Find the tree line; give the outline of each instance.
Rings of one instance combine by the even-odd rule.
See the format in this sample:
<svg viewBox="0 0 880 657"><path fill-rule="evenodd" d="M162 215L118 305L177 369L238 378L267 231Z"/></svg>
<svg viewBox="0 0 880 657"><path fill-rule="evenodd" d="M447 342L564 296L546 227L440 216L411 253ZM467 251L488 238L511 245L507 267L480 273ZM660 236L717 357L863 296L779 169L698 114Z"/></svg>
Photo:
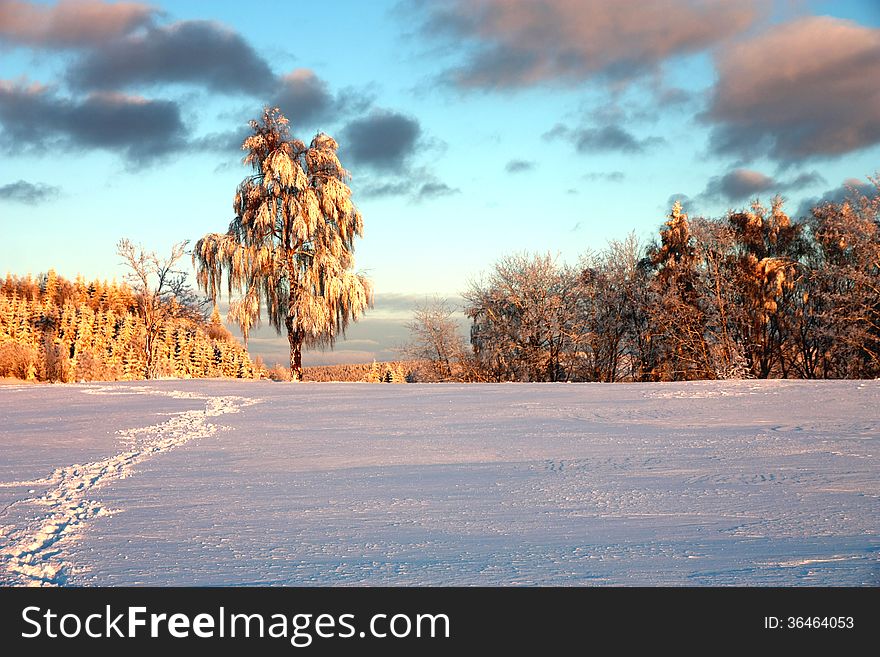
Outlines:
<svg viewBox="0 0 880 657"><path fill-rule="evenodd" d="M815 206L808 217L793 221L785 212L783 198L775 197L768 208L756 201L749 207L717 218L689 217L677 201L653 242L643 246L634 235L611 243L602 251L585 253L575 266L560 264L549 254L515 254L503 258L464 292L464 313L470 321L470 344L461 336L452 306L439 299L418 308L410 325L411 340L403 352L426 363L421 380L510 381L666 381L738 378L871 378L880 376L880 183L875 194Z"/></svg>
<svg viewBox="0 0 880 657"><path fill-rule="evenodd" d="M205 318L202 307L178 289L178 295L163 296L156 301L150 297L149 289L139 291L130 284L96 280L86 281L81 275L71 282L51 270L37 278L7 275L0 285L0 375L28 380L58 382L138 379L170 376L182 378L213 377L252 378L259 375L258 367L252 363L247 353L222 324L216 307L210 319ZM145 322L145 308L150 308L151 320Z"/></svg>
<svg viewBox="0 0 880 657"><path fill-rule="evenodd" d="M303 381L310 382L352 382L375 383L404 383L413 382L418 380L416 372L423 364L419 361L394 361L378 362L374 360L370 363L354 363L334 365L308 366L303 367ZM280 365L276 366L268 370L268 378L279 381L292 381L290 370Z"/></svg>
<svg viewBox="0 0 880 657"><path fill-rule="evenodd" d="M561 264L548 254L515 254L503 258L463 293L470 328L469 345L459 331L454 309L439 299L418 309L409 327L412 338L402 354L419 364L408 370L365 371L367 380L474 381L660 381L733 378L866 378L880 376L880 181L874 178L875 194L815 206L807 217L792 221L778 195L767 208L758 202L718 218L690 217L676 202L654 241L644 246L634 235L582 256L576 265ZM186 241L175 245L164 260L122 239L117 250L128 270L125 284L68 282L51 272L39 280L8 278L0 290L0 376L57 381L178 376L260 376L263 372L224 328L215 307L224 290L230 299L229 321L241 328L244 343L264 312L278 333L286 332L290 350L289 379L303 379L302 347L330 347L374 303L372 282L354 269L354 241L363 235L363 218L351 199L350 175L337 158L338 143L320 132L307 145L290 134L288 121L277 108L266 107L243 143L244 163L252 169L238 186L233 199L233 216L225 233L208 233L197 241L191 254L198 287L214 302L215 314L207 321L203 305L174 266L185 253Z"/></svg>

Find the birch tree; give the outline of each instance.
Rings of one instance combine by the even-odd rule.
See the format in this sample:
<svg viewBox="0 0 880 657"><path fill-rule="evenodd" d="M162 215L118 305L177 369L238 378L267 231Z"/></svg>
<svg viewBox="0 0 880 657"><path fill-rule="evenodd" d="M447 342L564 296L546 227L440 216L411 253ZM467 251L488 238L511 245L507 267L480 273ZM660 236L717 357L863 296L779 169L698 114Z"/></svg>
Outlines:
<svg viewBox="0 0 880 657"><path fill-rule="evenodd" d="M226 233L208 233L196 243L193 256L199 286L216 300L225 274L227 294L256 295L258 308L264 304L269 321L279 334L285 329L290 347L290 368L293 381L302 379L302 350L304 346L332 346L351 321L356 321L372 303L372 285L368 279L354 271L354 239L363 235L363 218L351 199L351 191L346 182L350 176L337 159L338 142L321 132L307 145L289 135L288 121L277 108L265 108L261 120L249 122L253 132L243 143L244 163L254 170L239 185L232 204L235 215Z"/></svg>

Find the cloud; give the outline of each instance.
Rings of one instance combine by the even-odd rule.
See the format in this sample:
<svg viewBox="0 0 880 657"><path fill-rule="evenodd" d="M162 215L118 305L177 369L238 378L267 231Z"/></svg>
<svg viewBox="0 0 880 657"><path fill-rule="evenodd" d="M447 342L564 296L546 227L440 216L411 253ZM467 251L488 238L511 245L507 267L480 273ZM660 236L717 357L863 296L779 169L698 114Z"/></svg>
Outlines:
<svg viewBox="0 0 880 657"><path fill-rule="evenodd" d="M806 17L781 26L723 51L717 59L718 77L708 109L701 118L713 126L710 143L714 152L739 156L747 160L766 154L786 164L808 158L838 156L880 143L880 96L877 91L880 74L880 30L859 25L849 20L827 17Z"/></svg>
<svg viewBox="0 0 880 657"><path fill-rule="evenodd" d="M55 40L68 38L84 48L84 52L71 61L65 79L72 89L80 91L116 90L173 83L193 84L214 92L250 94L280 107L295 124L312 122L368 110L375 97L370 91L347 88L333 95L326 82L309 69L299 68L285 75L275 75L263 55L257 52L248 41L235 31L213 21L190 20L161 25L154 24L154 9L134 3L107 4L91 0L81 3L63 2L56 7L39 7L25 3L0 1L0 18L8 18L12 28L0 27L0 41L6 29L8 39L23 38L30 32L47 35L33 41L40 46L57 47ZM20 23L28 28L12 30Z"/></svg>
<svg viewBox="0 0 880 657"><path fill-rule="evenodd" d="M520 173L530 171L536 168L536 163L532 161L513 159L508 162L505 166L505 171L509 173Z"/></svg>
<svg viewBox="0 0 880 657"><path fill-rule="evenodd" d="M405 179L382 180L370 183L358 188L358 195L367 198L378 198L398 196L404 196L412 192L414 185L412 181L404 178Z"/></svg>
<svg viewBox="0 0 880 657"><path fill-rule="evenodd" d="M287 118L291 121L292 133L307 141L311 135L302 130L302 126L315 127L321 121L333 121L343 113L368 108L373 101L371 93L362 89L346 88L334 95L330 92L326 82L309 69L298 69L278 79L281 92L270 103L279 107ZM235 121L238 128L208 133L188 140L188 149L195 151L211 151L238 158L242 157L241 144L252 133L242 117L247 115L237 111L221 118L224 122ZM255 106L252 116L256 116L260 113Z"/></svg>
<svg viewBox="0 0 880 657"><path fill-rule="evenodd" d="M639 154L655 146L665 143L665 138L653 136L639 138L620 126L612 124L608 124L597 127L583 127L571 128L562 124L558 124L542 136L548 140L560 139L571 142L578 153L587 154L597 151L615 151L630 154Z"/></svg>
<svg viewBox="0 0 880 657"><path fill-rule="evenodd" d="M393 111L378 110L365 117L351 121L342 130L341 150L346 158L350 158L353 162L371 167L378 170L391 171L400 171L414 152L422 130L418 120Z"/></svg>
<svg viewBox="0 0 880 657"><path fill-rule="evenodd" d="M666 211L673 206L676 202L680 203L686 212L695 213L695 208L694 210L695 202L691 197L683 193L674 193L667 198L664 208Z"/></svg>
<svg viewBox="0 0 880 657"><path fill-rule="evenodd" d="M746 200L754 198L761 194L773 194L802 189L809 186L825 182L821 175L817 172L802 173L794 178L786 181L775 179L757 171L746 169L735 169L723 175L712 177L699 198L708 201L717 201L721 200L732 202Z"/></svg>
<svg viewBox="0 0 880 657"><path fill-rule="evenodd" d="M609 172L592 172L586 173L581 177L586 181L622 182L626 177L623 171L613 171Z"/></svg>
<svg viewBox="0 0 880 657"><path fill-rule="evenodd" d="M460 193L460 189L453 188L445 183L433 180L422 183L418 188L415 198L416 201L421 201L435 199Z"/></svg>
<svg viewBox="0 0 880 657"><path fill-rule="evenodd" d="M797 217L810 216L812 208L829 203L839 204L848 199L856 199L862 196L872 197L878 193L878 189L873 183L855 178L848 178L841 185L833 189L828 190L819 196L806 199L801 202L797 209Z"/></svg>
<svg viewBox="0 0 880 657"><path fill-rule="evenodd" d="M114 93L94 93L81 100L59 97L46 87L5 81L0 80L0 144L9 152L44 151L50 148L61 147L73 150L91 148L103 149L119 153L132 165L143 165L186 146L186 133L177 104L171 101L146 99Z"/></svg>
<svg viewBox="0 0 880 657"><path fill-rule="evenodd" d="M409 201L415 203L432 200L461 193L459 189L453 187L438 179L431 171L424 167L412 169L406 169L394 177L368 181L366 184L357 187L357 196L367 198L400 197L408 197Z"/></svg>
<svg viewBox="0 0 880 657"><path fill-rule="evenodd" d="M243 94L280 107L293 124L295 131L323 127L319 124L350 119L343 129L343 157L374 171L400 173L407 170L417 148L429 149L435 146L423 133L419 121L396 111L372 109L376 91L369 86L344 88L335 92L313 70L301 68L276 76L265 57L237 32L213 21L189 20L160 25L154 21L161 14L144 5L129 3L107 4L93 0L81 2L84 14L93 18L92 27L81 26L71 17L81 5L67 1L52 7L0 0L0 43L13 32L17 39L49 48L56 37L81 49L63 60L67 65L64 81L70 95L61 94L57 87L0 81L0 145L8 152L46 152L51 146L71 150L101 148L120 152L131 165L141 165L173 151L207 149L232 155L241 146L244 130L222 130L194 137L186 132L178 102L140 98L131 91L171 84L191 84L212 93ZM433 180L425 180L410 194L427 199L456 191ZM29 32L11 29L23 21L33 23Z"/></svg>
<svg viewBox="0 0 880 657"><path fill-rule="evenodd" d="M311 69L299 68L279 78L277 85L280 90L273 101L274 105L278 106L294 126L302 124L313 125L323 121L332 122L343 116L366 112L375 100L374 94L368 89L344 88L334 95L330 90L326 81L320 78Z"/></svg>
<svg viewBox="0 0 880 657"><path fill-rule="evenodd" d="M326 115L333 105L334 100L326 82L316 76L314 72L308 69L300 68L282 77L280 81L281 91L274 102L294 125L312 121L319 117Z"/></svg>
<svg viewBox="0 0 880 657"><path fill-rule="evenodd" d="M237 33L213 21L181 21L123 37L100 45L72 64L67 73L67 80L72 87L79 89L113 89L126 88L136 85L151 85L167 83L194 83L216 92L235 93L265 94L275 88L278 82L265 60Z"/></svg>
<svg viewBox="0 0 880 657"><path fill-rule="evenodd" d="M696 94L681 88L673 87L659 89L657 94L656 103L661 106L666 108L679 107L695 102Z"/></svg>
<svg viewBox="0 0 880 657"><path fill-rule="evenodd" d="M60 187L39 183L34 184L23 180L19 180L16 182L0 186L0 201L7 201L21 203L31 205L36 205L53 200L58 197L61 191Z"/></svg>
<svg viewBox="0 0 880 657"><path fill-rule="evenodd" d="M90 47L127 35L138 28L150 25L156 11L148 5L132 2L107 3L96 0L60 0L54 7L15 0L0 0L0 41L15 45L54 49Z"/></svg>
<svg viewBox="0 0 880 657"><path fill-rule="evenodd" d="M717 198L729 200L740 200L753 197L758 194L764 193L772 189L777 184L775 180L759 172L745 169L737 169L721 176L717 176L710 179L702 196L709 198Z"/></svg>
<svg viewBox="0 0 880 657"><path fill-rule="evenodd" d="M132 92L170 84L190 84L211 93L242 94L263 103L279 106L292 123L295 132L367 113L376 99L372 87L347 87L333 93L326 81L310 69L299 68L281 76L272 71L266 58L237 32L213 21L188 20L159 25L155 19L163 15L148 6L128 2L108 4L94 0L65 2L49 7L14 1L0 0L0 41L24 42L47 49L76 46L79 51L63 59L67 66L64 81L71 94L63 98L56 88L0 81L0 144L9 152L41 152L55 145L69 150L99 148L120 151L130 164L143 164L173 150L206 150L238 155L246 131L243 120L239 129L217 131L196 137L186 134L178 104L167 100L149 100L135 96ZM349 148L355 160L377 169L402 171L422 129L416 120L391 111L376 111L348 125L355 139ZM43 125L32 119L36 116L46 119ZM424 193L440 192L428 185ZM104 129L97 125L99 119L106 122Z"/></svg>
<svg viewBox="0 0 880 657"><path fill-rule="evenodd" d="M454 0L446 3L416 3L427 14L421 32L428 38L446 38L465 50L466 58L462 65L447 72L447 77L460 88L506 89L548 83L576 84L597 76L613 80L624 80L657 70L659 63L672 56L702 51L750 27L758 16L758 0L577 0L545 0L541 2L498 0Z"/></svg>
<svg viewBox="0 0 880 657"><path fill-rule="evenodd" d="M243 128L211 133L189 140L189 148L196 151L210 151L230 155L244 156L241 150L242 143L251 133L247 126Z"/></svg>

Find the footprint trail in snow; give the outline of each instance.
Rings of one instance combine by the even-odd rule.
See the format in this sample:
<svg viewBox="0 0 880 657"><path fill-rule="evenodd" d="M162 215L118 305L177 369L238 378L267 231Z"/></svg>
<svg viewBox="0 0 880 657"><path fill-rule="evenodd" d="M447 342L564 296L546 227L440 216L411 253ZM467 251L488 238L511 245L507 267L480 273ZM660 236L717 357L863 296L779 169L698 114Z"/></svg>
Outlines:
<svg viewBox="0 0 880 657"><path fill-rule="evenodd" d="M15 501L4 509L5 514L12 506L25 505L34 509L30 515L38 516L21 528L0 525L0 585L54 586L66 584L70 564L64 561L62 548L65 541L75 540L90 520L112 512L90 496L92 491L132 474L135 466L153 457L181 446L194 439L207 437L228 428L208 421L222 415L239 412L241 408L262 401L236 396L210 396L145 387L96 386L83 389L83 393L99 395L129 395L146 394L205 401L205 409L174 413L170 419L157 424L117 432L130 448L111 456L94 462L63 466L42 479L0 483L3 488L21 487L49 488L41 495Z"/></svg>

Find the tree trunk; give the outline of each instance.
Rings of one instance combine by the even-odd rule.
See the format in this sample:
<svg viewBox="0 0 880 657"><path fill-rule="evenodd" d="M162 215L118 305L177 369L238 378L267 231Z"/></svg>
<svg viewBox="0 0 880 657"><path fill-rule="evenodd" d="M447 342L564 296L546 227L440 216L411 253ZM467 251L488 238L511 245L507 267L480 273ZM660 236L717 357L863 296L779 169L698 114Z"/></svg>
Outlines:
<svg viewBox="0 0 880 657"><path fill-rule="evenodd" d="M155 342L155 335L154 331L150 325L146 324L145 340L144 344L145 360L144 378L149 380L154 378L155 362L155 353L156 349Z"/></svg>
<svg viewBox="0 0 880 657"><path fill-rule="evenodd" d="M145 364L144 377L149 380L153 378L153 350L151 337L148 332L145 341Z"/></svg>
<svg viewBox="0 0 880 657"><path fill-rule="evenodd" d="M289 344L290 346L290 366L291 376L293 381L302 381L302 344L304 336L302 331L294 328L292 318L288 317L286 324Z"/></svg>

